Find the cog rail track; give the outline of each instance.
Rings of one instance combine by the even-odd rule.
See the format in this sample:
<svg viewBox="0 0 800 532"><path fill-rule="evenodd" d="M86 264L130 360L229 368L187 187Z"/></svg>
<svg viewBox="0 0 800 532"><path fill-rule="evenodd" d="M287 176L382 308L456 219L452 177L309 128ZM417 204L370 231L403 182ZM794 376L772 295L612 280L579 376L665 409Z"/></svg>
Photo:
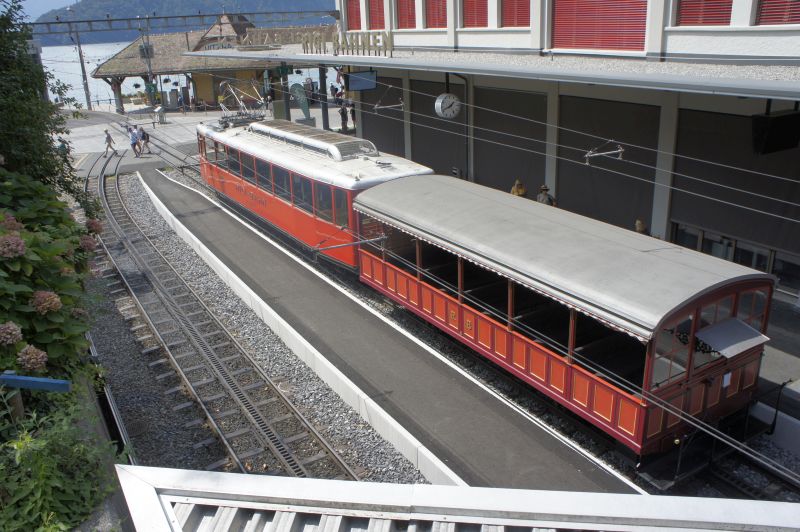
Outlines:
<svg viewBox="0 0 800 532"><path fill-rule="evenodd" d="M117 176L99 177L97 190L107 215L108 222L102 238L110 257L119 265L123 256L136 266L117 269L184 385L197 402L229 452L231 461L243 472L259 472L304 477L347 479L357 480L357 476L292 404L277 386L250 357L170 264L134 220L124 205Z"/></svg>
<svg viewBox="0 0 800 532"><path fill-rule="evenodd" d="M795 479L774 473L751 460L740 456L729 456L710 465L707 474L727 496L767 501L788 501L795 502L800 500L800 484ZM742 474L743 469L747 474Z"/></svg>

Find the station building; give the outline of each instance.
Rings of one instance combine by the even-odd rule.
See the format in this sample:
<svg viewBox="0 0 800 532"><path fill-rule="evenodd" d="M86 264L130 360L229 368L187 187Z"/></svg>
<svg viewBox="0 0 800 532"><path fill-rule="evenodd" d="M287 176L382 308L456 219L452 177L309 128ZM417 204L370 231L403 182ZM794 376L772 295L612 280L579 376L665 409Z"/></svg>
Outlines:
<svg viewBox="0 0 800 532"><path fill-rule="evenodd" d="M546 184L560 207L633 230L638 219L651 235L777 275L782 290L795 295L800 287L800 124L800 4L781 0L394 0L336 0L341 14L339 42L325 53L309 54L296 46L263 53L229 50L202 53L207 57L251 58L267 69L280 64L342 66L345 71L376 71L376 88L349 93L358 103L357 134L373 141L383 151L408 157L435 170L508 191L519 178L532 198ZM437 116L436 101L444 94L457 96L459 112L451 116Z"/></svg>

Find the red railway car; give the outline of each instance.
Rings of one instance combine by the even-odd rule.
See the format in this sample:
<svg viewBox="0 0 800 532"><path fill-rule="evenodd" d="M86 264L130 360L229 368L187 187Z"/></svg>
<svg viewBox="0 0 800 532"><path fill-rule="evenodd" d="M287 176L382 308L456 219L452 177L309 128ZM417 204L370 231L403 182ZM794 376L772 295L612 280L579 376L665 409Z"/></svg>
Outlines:
<svg viewBox="0 0 800 532"><path fill-rule="evenodd" d="M311 249L317 249L328 258L351 269L356 267L355 224L351 208L354 197L361 191L377 184L404 176L431 173L430 169L402 158L379 153L372 142L281 120L272 120L226 129L202 124L197 127L201 174L205 182L216 190L225 201L252 214Z"/></svg>
<svg viewBox="0 0 800 532"><path fill-rule="evenodd" d="M749 405L756 390L774 281L770 275L559 209L451 177L435 175L406 178L386 183L364 192L355 201L361 238L368 241L383 235L385 241L360 246L360 279L606 432L640 456L670 450L676 440L694 429L685 415L711 424Z"/></svg>
<svg viewBox="0 0 800 532"><path fill-rule="evenodd" d="M432 175L430 169L401 158L380 154L370 142L278 120L229 129L198 125L202 177L226 201L256 216L297 241L358 272L360 280L431 323L602 430L641 457L671 450L675 441L693 430L691 418L712 424L749 406L756 390L775 279L770 275L582 216L451 177Z"/></svg>

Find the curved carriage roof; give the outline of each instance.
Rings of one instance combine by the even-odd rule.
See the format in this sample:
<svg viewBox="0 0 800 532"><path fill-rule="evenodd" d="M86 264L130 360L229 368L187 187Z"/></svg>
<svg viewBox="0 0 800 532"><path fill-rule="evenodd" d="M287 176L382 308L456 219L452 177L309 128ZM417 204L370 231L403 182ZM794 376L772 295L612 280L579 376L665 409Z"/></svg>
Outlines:
<svg viewBox="0 0 800 532"><path fill-rule="evenodd" d="M642 340L649 340L664 319L681 306L700 295L728 284L744 280L763 279L765 284L773 282L773 277L764 273L573 213L469 182L439 175L409 177L383 184L362 193L355 199L355 209L450 251L597 318Z"/></svg>
<svg viewBox="0 0 800 532"><path fill-rule="evenodd" d="M198 133L236 149L322 182L346 189L361 190L389 180L411 175L432 173L431 169L403 158L378 152L370 142L360 139L282 120L272 120L254 123L248 126L224 129L202 124L197 126Z"/></svg>

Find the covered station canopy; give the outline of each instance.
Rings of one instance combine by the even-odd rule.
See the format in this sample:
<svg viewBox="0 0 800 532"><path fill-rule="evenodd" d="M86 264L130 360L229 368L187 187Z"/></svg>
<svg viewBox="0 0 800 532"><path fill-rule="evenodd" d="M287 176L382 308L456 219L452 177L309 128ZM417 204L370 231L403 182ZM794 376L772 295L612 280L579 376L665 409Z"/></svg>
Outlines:
<svg viewBox="0 0 800 532"><path fill-rule="evenodd" d="M599 319L644 341L652 338L665 318L699 296L731 283L762 279L765 284L773 282L773 277L758 271L573 213L469 182L441 175L408 177L388 182L361 193L353 203L356 210L449 251Z"/></svg>

